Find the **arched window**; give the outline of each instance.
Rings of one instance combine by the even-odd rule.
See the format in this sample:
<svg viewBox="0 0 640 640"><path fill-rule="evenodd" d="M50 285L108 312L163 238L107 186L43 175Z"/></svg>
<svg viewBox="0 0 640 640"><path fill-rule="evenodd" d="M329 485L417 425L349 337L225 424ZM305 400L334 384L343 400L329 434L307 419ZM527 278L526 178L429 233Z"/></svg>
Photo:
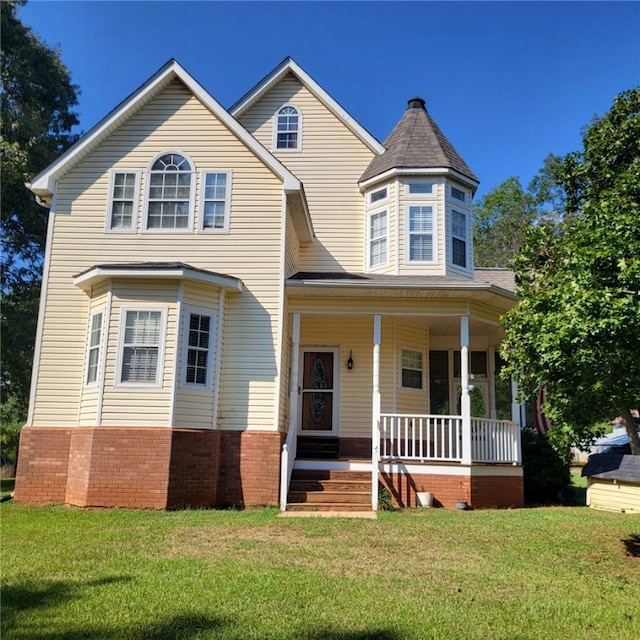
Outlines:
<svg viewBox="0 0 640 640"><path fill-rule="evenodd" d="M285 105L277 112L276 149L300 149L301 135L301 118L297 109L293 106L289 105Z"/></svg>
<svg viewBox="0 0 640 640"><path fill-rule="evenodd" d="M155 160L151 166L148 176L148 203L146 228L150 230L188 230L191 225L191 221L193 182L193 169L189 160L179 153L165 153Z"/></svg>

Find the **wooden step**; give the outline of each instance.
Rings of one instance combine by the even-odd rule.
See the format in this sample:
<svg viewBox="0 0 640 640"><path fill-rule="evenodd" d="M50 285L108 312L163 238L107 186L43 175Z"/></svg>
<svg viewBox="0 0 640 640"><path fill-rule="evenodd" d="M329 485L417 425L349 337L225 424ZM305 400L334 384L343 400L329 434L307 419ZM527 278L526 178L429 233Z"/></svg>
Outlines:
<svg viewBox="0 0 640 640"><path fill-rule="evenodd" d="M297 445L297 458L303 459L324 460L338 460L339 444L338 438L334 437L304 436L298 436Z"/></svg>
<svg viewBox="0 0 640 640"><path fill-rule="evenodd" d="M366 491L350 492L320 491L290 491L288 495L288 503L330 503L335 504L339 503L349 504L356 503L365 504L370 504L371 500L371 493Z"/></svg>
<svg viewBox="0 0 640 640"><path fill-rule="evenodd" d="M294 469L289 489L287 510L296 510L355 511L366 511L371 509L371 473L364 471L305 469Z"/></svg>
<svg viewBox="0 0 640 640"><path fill-rule="evenodd" d="M360 512L371 511L371 504L369 501L366 505L354 503L351 504L347 503L292 503L287 505L287 511L293 511L304 512L325 511L348 512Z"/></svg>
<svg viewBox="0 0 640 640"><path fill-rule="evenodd" d="M340 478L324 480L310 479L292 479L289 488L290 491L331 491L335 492L366 491L370 492L371 484L371 480L349 479Z"/></svg>
<svg viewBox="0 0 640 640"><path fill-rule="evenodd" d="M367 482L371 483L371 471L365 471L340 470L330 469L294 469L292 473L292 481L297 480L332 480L336 479L345 480L355 480Z"/></svg>

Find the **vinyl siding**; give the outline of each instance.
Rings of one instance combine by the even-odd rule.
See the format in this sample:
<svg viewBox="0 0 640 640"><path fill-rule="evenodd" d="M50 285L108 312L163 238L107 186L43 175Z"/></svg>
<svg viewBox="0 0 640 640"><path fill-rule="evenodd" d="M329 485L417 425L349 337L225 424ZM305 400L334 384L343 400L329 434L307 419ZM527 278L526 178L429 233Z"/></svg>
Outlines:
<svg viewBox="0 0 640 640"><path fill-rule="evenodd" d="M594 508L613 510L617 511L640 512L640 485L626 482L615 482L612 480L596 478L591 477L589 480L587 504Z"/></svg>
<svg viewBox="0 0 640 640"><path fill-rule="evenodd" d="M329 271L333 270L362 271L364 267L364 202L357 185L358 180L374 155L354 134L293 76L289 75L268 92L241 116L240 121L267 149L273 150L274 115L283 104L288 103L297 107L302 115L302 151L272 150L273 154L303 182L317 238L315 242L301 250L301 270Z"/></svg>
<svg viewBox="0 0 640 640"><path fill-rule="evenodd" d="M428 381L428 333L425 327L403 322L397 322L396 334L397 338L397 343L395 356L397 360L397 413L406 413L424 414L428 413L428 392L429 388ZM420 352L422 356L422 389L402 388L402 349Z"/></svg>
<svg viewBox="0 0 640 640"><path fill-rule="evenodd" d="M156 261L179 261L242 279L246 291L228 296L227 321L228 334L222 346L225 367L220 398L220 424L233 429L273 428L274 385L276 362L272 345L278 332L282 194L282 181L178 82L174 82L66 175L59 184L48 293L43 325L42 354L34 404L34 425L73 425L77 423L90 296L70 284L73 276L96 264ZM196 207L193 233L142 233L142 200L138 208L137 233L105 233L110 168L140 170L143 194L148 164L161 152L181 151L190 157L198 172L203 169L232 169L230 233L226 234L197 233L199 221ZM111 382L105 386L104 424L125 424L125 420L168 423L169 386L172 381L176 293L163 301L169 312L169 326L163 390L152 392L148 404L141 404L138 411L135 394L119 394L120 409L112 396L118 306L114 297L107 366L111 368ZM250 328L252 337L245 338Z"/></svg>

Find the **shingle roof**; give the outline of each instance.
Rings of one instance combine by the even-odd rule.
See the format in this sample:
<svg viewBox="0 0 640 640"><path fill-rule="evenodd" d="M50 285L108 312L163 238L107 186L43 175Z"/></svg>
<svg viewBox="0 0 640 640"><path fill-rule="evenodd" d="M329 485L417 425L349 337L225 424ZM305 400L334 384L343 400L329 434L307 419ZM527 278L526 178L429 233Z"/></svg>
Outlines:
<svg viewBox="0 0 640 640"><path fill-rule="evenodd" d="M582 472L582 476L590 476L605 479L612 479L635 483L640 483L640 456L628 455L621 455L614 453L592 454L587 463L583 468Z"/></svg>
<svg viewBox="0 0 640 640"><path fill-rule="evenodd" d="M359 180L365 181L392 169L403 168L450 168L478 183L477 178L425 109L425 101L419 97L409 101L407 110L383 144L386 151L373 159Z"/></svg>
<svg viewBox="0 0 640 640"><path fill-rule="evenodd" d="M515 273L509 269L503 268L475 268L474 273L474 280L478 282L488 282L509 291L515 292Z"/></svg>

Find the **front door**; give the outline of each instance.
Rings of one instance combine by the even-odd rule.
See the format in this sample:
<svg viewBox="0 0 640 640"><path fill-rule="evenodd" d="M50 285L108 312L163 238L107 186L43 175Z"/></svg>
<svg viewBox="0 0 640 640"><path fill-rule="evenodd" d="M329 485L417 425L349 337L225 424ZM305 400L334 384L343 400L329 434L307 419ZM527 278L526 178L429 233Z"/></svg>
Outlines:
<svg viewBox="0 0 640 640"><path fill-rule="evenodd" d="M301 369L300 394L301 409L299 413L301 417L300 432L309 435L336 435L338 422L338 362L338 349L325 349L321 350L301 349L301 357L303 365Z"/></svg>

